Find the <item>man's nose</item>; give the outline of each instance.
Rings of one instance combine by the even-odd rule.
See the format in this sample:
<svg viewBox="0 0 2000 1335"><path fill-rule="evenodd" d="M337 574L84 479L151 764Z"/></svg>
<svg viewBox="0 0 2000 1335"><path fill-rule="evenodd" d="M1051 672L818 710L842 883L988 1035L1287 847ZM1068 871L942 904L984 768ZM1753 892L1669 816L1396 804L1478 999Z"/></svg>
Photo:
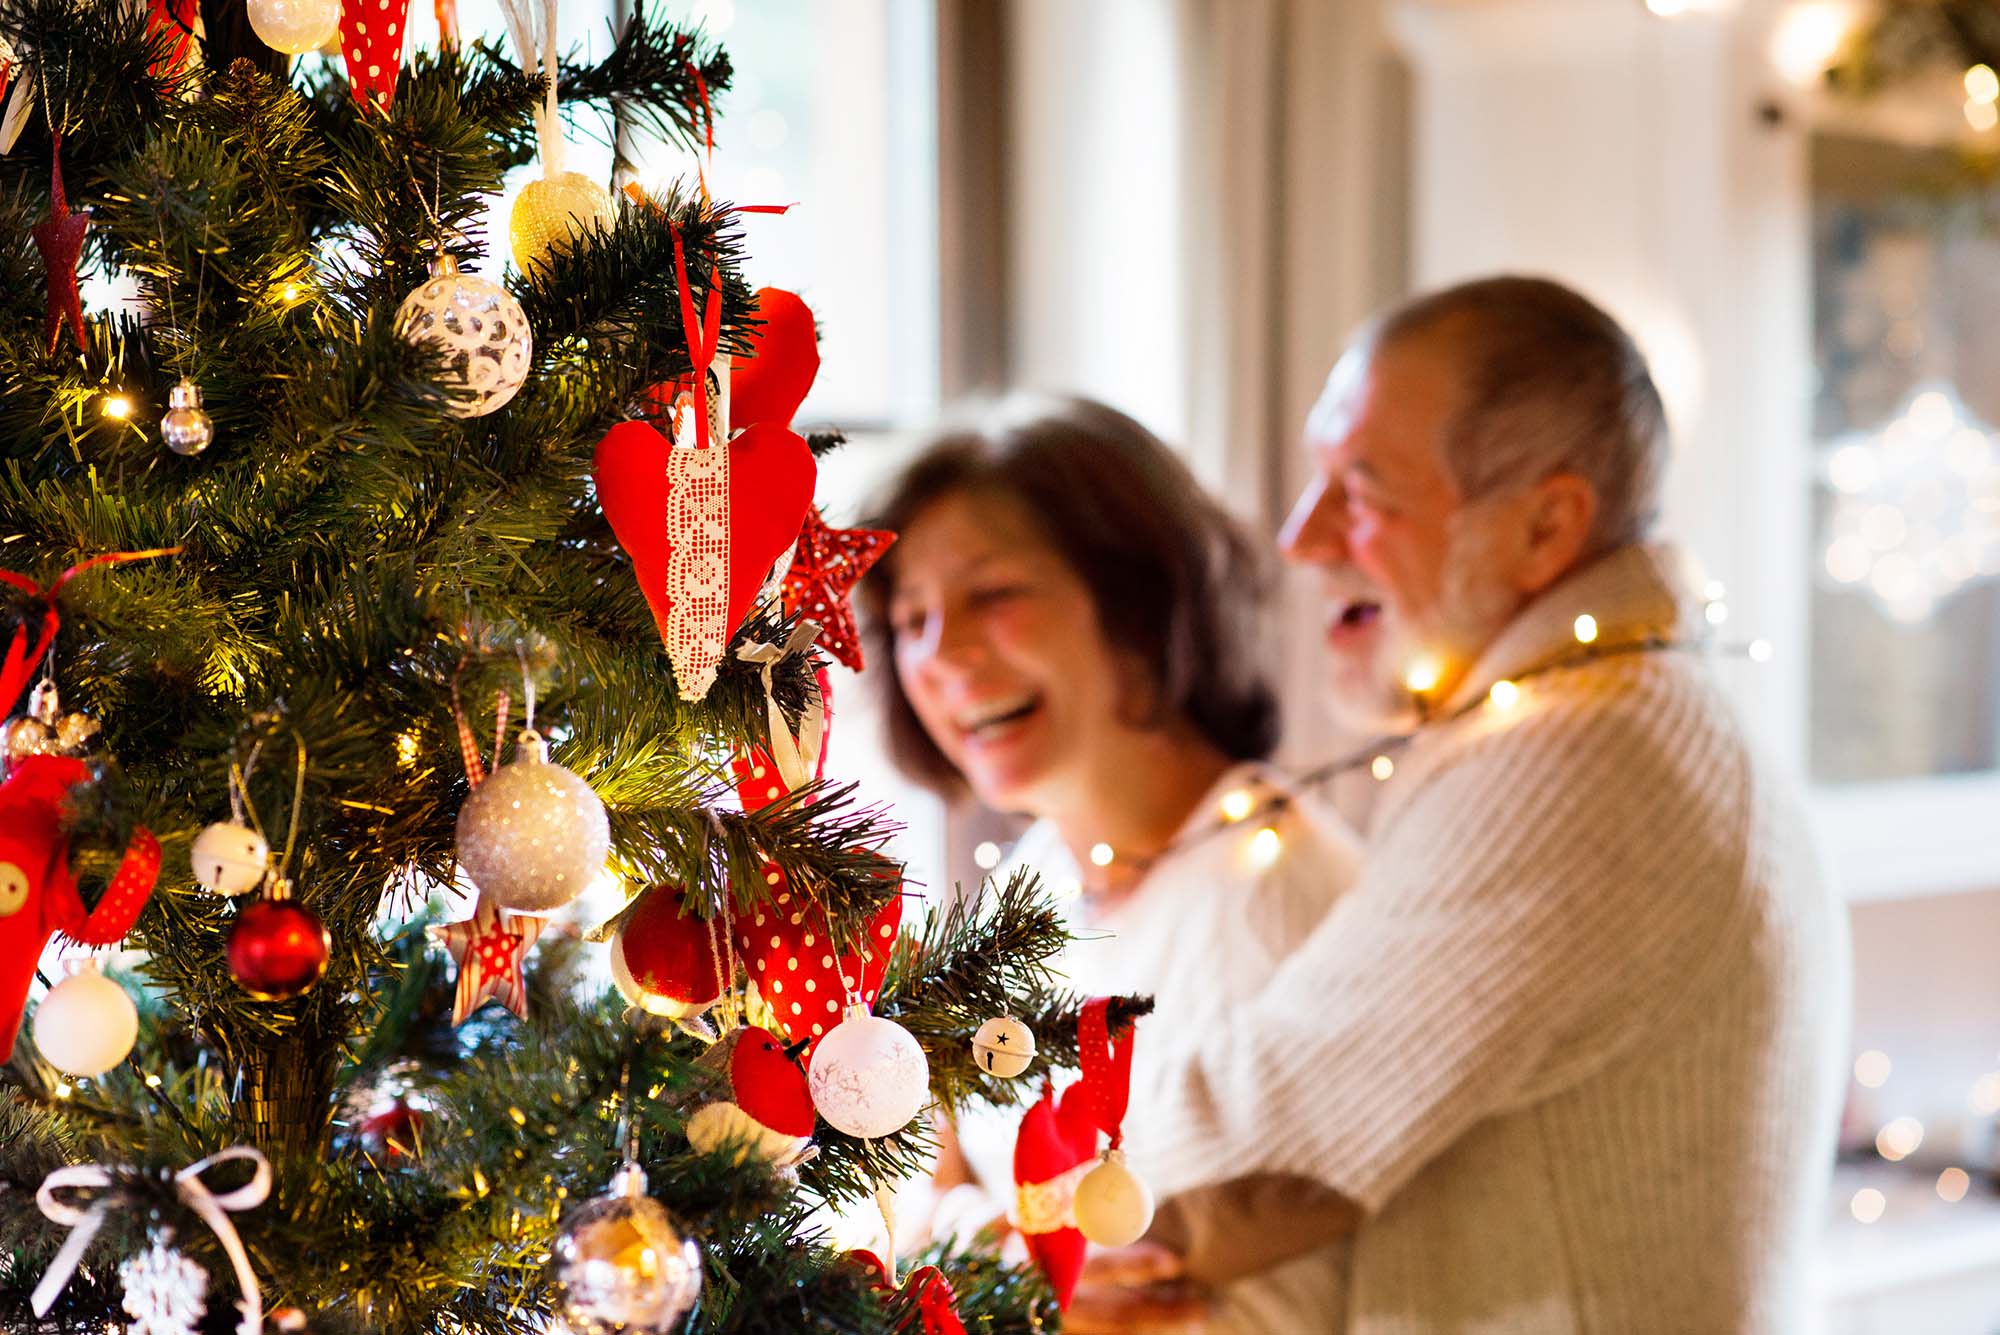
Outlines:
<svg viewBox="0 0 2000 1335"><path fill-rule="evenodd" d="M1280 531L1278 544L1286 560L1302 564L1320 564L1347 559L1347 548L1344 512L1338 490L1324 478L1315 476L1298 498Z"/></svg>

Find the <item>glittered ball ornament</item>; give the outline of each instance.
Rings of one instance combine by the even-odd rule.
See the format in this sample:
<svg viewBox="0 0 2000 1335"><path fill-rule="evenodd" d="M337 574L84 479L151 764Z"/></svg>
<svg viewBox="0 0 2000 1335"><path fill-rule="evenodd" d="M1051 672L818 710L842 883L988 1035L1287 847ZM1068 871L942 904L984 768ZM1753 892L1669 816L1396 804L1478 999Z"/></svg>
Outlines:
<svg viewBox="0 0 2000 1335"><path fill-rule="evenodd" d="M234 896L249 892L262 883L269 861L269 847L264 838L249 826L220 820L208 826L194 840L189 854L195 880L207 889L221 895Z"/></svg>
<svg viewBox="0 0 2000 1335"><path fill-rule="evenodd" d="M39 1004L32 1023L32 1035L36 1048L50 1065L72 1077L97 1077L114 1068L130 1054L137 1037L139 1016L126 990L91 967L87 967L56 984Z"/></svg>
<svg viewBox="0 0 2000 1335"><path fill-rule="evenodd" d="M571 901L601 874L611 844L605 807L583 778L548 760L545 741L532 730L521 733L515 761L495 769L468 797L457 818L457 853L460 862L479 889L503 908L522 913L547 913Z"/></svg>
<svg viewBox="0 0 2000 1335"><path fill-rule="evenodd" d="M204 410L201 389L185 377L169 391L170 405L160 422L161 437L176 455L188 457L200 454L213 442L215 432L212 417Z"/></svg>
<svg viewBox="0 0 2000 1335"><path fill-rule="evenodd" d="M1035 1040L1032 1031L1023 1023L1009 1015L987 1019L976 1032L972 1044L976 1066L982 1071L1000 1078L1011 1079L1019 1076L1031 1065L1036 1054Z"/></svg>
<svg viewBox="0 0 2000 1335"><path fill-rule="evenodd" d="M1107 1150L1098 1164L1077 1183L1073 1200L1073 1211L1078 1230L1091 1242L1104 1247L1123 1247L1139 1240L1149 1228L1155 1212L1152 1191L1128 1167L1121 1150Z"/></svg>
<svg viewBox="0 0 2000 1335"><path fill-rule="evenodd" d="M433 261L430 279L405 298L396 315L396 330L411 343L429 344L442 354L446 368L442 383L454 391L448 411L456 417L479 417L498 410L513 398L527 378L534 345L524 309L502 286L478 275L464 272L448 253Z"/></svg>
<svg viewBox="0 0 2000 1335"><path fill-rule="evenodd" d="M646 1175L634 1165L620 1170L608 1193L584 1204L564 1221L551 1248L548 1274L555 1314L569 1335L669 1335L695 1305L701 1285L700 1253L695 1243L683 1234L665 1208L646 1194Z"/></svg>
<svg viewBox="0 0 2000 1335"><path fill-rule="evenodd" d="M299 996L310 990L324 974L330 954L330 936L317 914L289 899L289 887L280 881L270 894L243 907L229 931L226 952L228 965L239 986L258 1000L279 1001Z"/></svg>
<svg viewBox="0 0 2000 1335"><path fill-rule="evenodd" d="M531 181L516 199L509 220L510 245L515 264L522 273L529 273L532 266L545 265L555 255L567 254L578 240L596 230L609 230L616 224L617 210L610 192L597 180L579 172L565 171Z"/></svg>
<svg viewBox="0 0 2000 1335"><path fill-rule="evenodd" d="M892 1134L908 1124L929 1099L929 1065L920 1045L907 1030L889 1019L871 1016L864 1006L850 1005L842 1021L817 1042L811 1058L809 1084L814 1106L829 1124L848 1135L870 1139Z"/></svg>
<svg viewBox="0 0 2000 1335"><path fill-rule="evenodd" d="M258 38L273 49L289 55L299 55L316 50L337 38L341 14L340 0L248 0L247 8L249 21Z"/></svg>

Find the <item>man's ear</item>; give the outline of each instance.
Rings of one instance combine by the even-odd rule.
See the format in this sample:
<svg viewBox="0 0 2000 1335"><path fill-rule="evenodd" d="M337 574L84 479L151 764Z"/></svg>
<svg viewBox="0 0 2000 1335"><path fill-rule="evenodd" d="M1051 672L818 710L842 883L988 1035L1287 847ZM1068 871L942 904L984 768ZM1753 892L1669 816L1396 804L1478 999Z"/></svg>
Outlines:
<svg viewBox="0 0 2000 1335"><path fill-rule="evenodd" d="M1534 596L1553 584L1577 566L1584 557L1595 521L1598 502L1593 484L1575 473L1557 473L1541 480L1529 491L1526 519L1528 525L1522 557L1515 571L1515 587L1524 596Z"/></svg>

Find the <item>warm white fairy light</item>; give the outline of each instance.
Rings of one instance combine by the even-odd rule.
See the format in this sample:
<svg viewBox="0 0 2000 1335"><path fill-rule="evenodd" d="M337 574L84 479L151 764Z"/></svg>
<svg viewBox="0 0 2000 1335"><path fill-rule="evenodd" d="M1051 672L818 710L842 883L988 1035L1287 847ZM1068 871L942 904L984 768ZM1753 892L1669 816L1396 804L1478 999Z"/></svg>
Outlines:
<svg viewBox="0 0 2000 1335"><path fill-rule="evenodd" d="M1968 1099L1971 1109L1977 1114L1984 1116L1993 1116L2000 1113L2000 1072L1990 1071L1980 1076L1973 1084Z"/></svg>
<svg viewBox="0 0 2000 1335"><path fill-rule="evenodd" d="M133 407L131 399L122 393L110 393L105 398L101 409L105 416L118 420L124 420L130 417Z"/></svg>
<svg viewBox="0 0 2000 1335"><path fill-rule="evenodd" d="M1772 32L1770 51L1772 63L1786 80L1801 88L1817 87L1860 17L1854 0L1810 0L1792 5L1782 13Z"/></svg>
<svg viewBox="0 0 2000 1335"><path fill-rule="evenodd" d="M1267 826L1258 830L1250 841L1249 854L1251 864L1259 870L1270 867L1277 859L1282 847L1281 837L1275 828Z"/></svg>
<svg viewBox="0 0 2000 1335"><path fill-rule="evenodd" d="M54 1086L53 1093L57 1099L68 1099L74 1091L72 1086L67 1081L61 1081Z"/></svg>
<svg viewBox="0 0 2000 1335"><path fill-rule="evenodd" d="M1516 683L1510 680L1502 679L1494 683L1489 690L1489 701L1500 710L1510 710L1519 702L1520 690Z"/></svg>
<svg viewBox="0 0 2000 1335"><path fill-rule="evenodd" d="M144 1083L150 1088L156 1089L160 1088L163 1082L161 1077L156 1073L148 1072L144 1078Z"/></svg>
<svg viewBox="0 0 2000 1335"><path fill-rule="evenodd" d="M1963 109L1966 120L1972 129L1982 134L1993 130L2000 125L2000 108L1993 103L1969 100L1965 104Z"/></svg>
<svg viewBox="0 0 2000 1335"><path fill-rule="evenodd" d="M1769 639L1759 638L1751 641L1747 647L1746 654L1751 661L1760 664L1770 662L1774 655L1774 646Z"/></svg>
<svg viewBox="0 0 2000 1335"><path fill-rule="evenodd" d="M973 849L973 860L980 869L990 871L998 867L1002 854L1000 847L994 841L982 841Z"/></svg>
<svg viewBox="0 0 2000 1335"><path fill-rule="evenodd" d="M1728 620L1729 610L1727 604L1721 601L1711 601L1706 604L1704 610L1704 617L1711 626L1720 626Z"/></svg>
<svg viewBox="0 0 2000 1335"><path fill-rule="evenodd" d="M1881 1218L1886 1208L1886 1198L1880 1190L1871 1187L1861 1189L1855 1193L1850 1202L1850 1211L1854 1219L1864 1224L1872 1224Z"/></svg>
<svg viewBox="0 0 2000 1335"><path fill-rule="evenodd" d="M1102 868L1110 865L1114 859L1115 855L1114 849L1107 843L1100 842L1093 845L1089 852L1089 859L1093 865Z"/></svg>
<svg viewBox="0 0 2000 1335"><path fill-rule="evenodd" d="M1876 1139L1877 1151L1883 1158L1893 1162L1906 1158L1920 1147L1924 1134L1924 1127L1915 1117L1903 1116L1894 1119L1881 1128Z"/></svg>
<svg viewBox="0 0 2000 1335"><path fill-rule="evenodd" d="M1886 1053L1878 1049L1871 1049L1858 1054L1854 1064L1854 1077L1857 1083L1868 1088L1880 1088L1888 1081L1892 1070L1891 1060Z"/></svg>
<svg viewBox="0 0 2000 1335"><path fill-rule="evenodd" d="M1967 1194L1970 1184L1970 1177L1962 1168L1951 1166L1943 1170L1939 1175L1936 1185L1936 1191L1939 1197L1949 1203L1955 1203L1962 1200Z"/></svg>
<svg viewBox="0 0 2000 1335"><path fill-rule="evenodd" d="M1396 767L1393 759L1385 754L1374 756L1370 764L1370 772L1377 781L1386 781L1393 776Z"/></svg>
<svg viewBox="0 0 2000 1335"><path fill-rule="evenodd" d="M1981 63L1968 68L1963 77L1964 86L1969 99L1975 102L1990 104L2000 102L2000 77L1991 66Z"/></svg>
<svg viewBox="0 0 2000 1335"><path fill-rule="evenodd" d="M1599 634L1599 628L1596 619L1591 614L1582 614L1575 618L1573 625L1573 636L1580 644L1590 644L1595 642Z"/></svg>
<svg viewBox="0 0 2000 1335"><path fill-rule="evenodd" d="M415 734L405 732L398 737L397 746L398 761L404 768L414 764L419 752L419 741Z"/></svg>
<svg viewBox="0 0 2000 1335"><path fill-rule="evenodd" d="M1254 808L1254 798L1248 790L1236 789L1225 794L1221 800L1220 807L1223 818L1232 823L1239 822L1249 816Z"/></svg>
<svg viewBox="0 0 2000 1335"><path fill-rule="evenodd" d="M1411 692L1422 695L1435 689L1441 677L1441 668L1436 659L1426 656L1414 660L1405 671L1404 684Z"/></svg>

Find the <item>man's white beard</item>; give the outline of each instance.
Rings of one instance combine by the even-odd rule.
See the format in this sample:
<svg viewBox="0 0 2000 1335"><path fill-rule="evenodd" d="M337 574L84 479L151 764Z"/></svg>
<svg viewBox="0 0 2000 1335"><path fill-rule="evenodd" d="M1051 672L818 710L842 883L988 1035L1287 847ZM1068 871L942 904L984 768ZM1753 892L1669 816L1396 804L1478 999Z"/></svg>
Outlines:
<svg viewBox="0 0 2000 1335"><path fill-rule="evenodd" d="M1386 734L1412 731L1422 720L1417 698L1406 683L1412 664L1427 658L1440 667L1447 685L1456 682L1519 610L1521 600L1514 590L1495 576L1486 533L1474 522L1455 525L1449 544L1438 605L1421 625L1412 624L1379 586L1355 569L1343 583L1354 597L1377 601L1381 607L1376 647L1365 661L1335 653L1330 694L1331 711L1342 727L1360 733ZM1435 705L1442 692L1432 692L1428 699Z"/></svg>

